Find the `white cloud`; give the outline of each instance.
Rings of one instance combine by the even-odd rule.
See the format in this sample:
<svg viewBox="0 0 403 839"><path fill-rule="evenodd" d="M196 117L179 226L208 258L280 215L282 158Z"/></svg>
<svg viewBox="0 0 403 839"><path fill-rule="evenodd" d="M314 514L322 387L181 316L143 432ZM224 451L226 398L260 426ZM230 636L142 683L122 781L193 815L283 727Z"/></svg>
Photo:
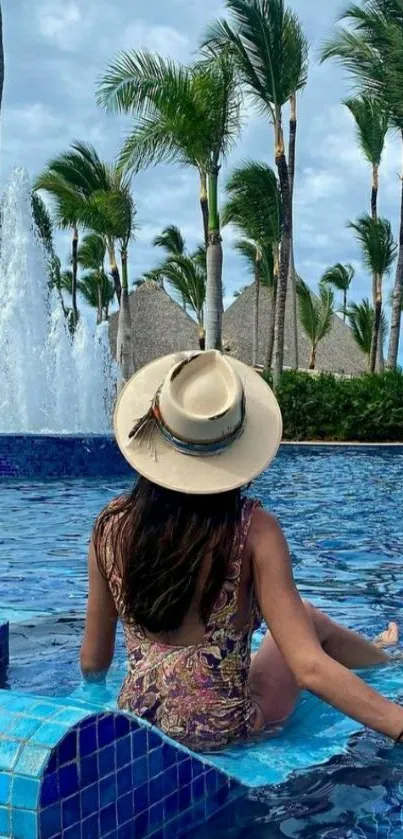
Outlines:
<svg viewBox="0 0 403 839"><path fill-rule="evenodd" d="M189 47L189 39L177 29L171 26L155 25L150 25L141 20L135 20L125 29L122 41L118 49L140 49L154 51L166 56L177 58L185 57Z"/></svg>
<svg viewBox="0 0 403 839"><path fill-rule="evenodd" d="M39 31L42 37L60 48L64 50L74 50L76 47L76 41L72 31L82 23L82 15L78 5L74 2L61 2L61 0L48 0L38 6L36 11L36 15Z"/></svg>

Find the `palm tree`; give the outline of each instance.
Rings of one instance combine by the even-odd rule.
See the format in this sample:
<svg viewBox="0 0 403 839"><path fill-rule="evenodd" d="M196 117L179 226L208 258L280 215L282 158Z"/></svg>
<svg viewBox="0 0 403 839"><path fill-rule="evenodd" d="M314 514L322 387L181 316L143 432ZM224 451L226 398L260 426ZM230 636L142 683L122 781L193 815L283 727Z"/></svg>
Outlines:
<svg viewBox="0 0 403 839"><path fill-rule="evenodd" d="M338 263L327 269L322 278L321 283L330 284L335 288L343 292L343 320L346 321L348 294L352 281L355 275L355 270L351 264L343 265Z"/></svg>
<svg viewBox="0 0 403 839"><path fill-rule="evenodd" d="M370 366L370 360L372 340L375 312L374 308L369 302L368 298L364 298L361 303L354 303L350 304L347 314L349 324L351 328L354 339L361 350L368 358L368 366ZM385 336L387 332L387 320L384 312L382 315L382 332Z"/></svg>
<svg viewBox="0 0 403 839"><path fill-rule="evenodd" d="M267 349L265 359L265 369L269 371L271 367L274 342L274 321L275 293L277 278L274 274L274 264L272 247L266 245L262 246L248 239L240 239L235 244L235 248L242 256L247 263L249 270L254 274L255 286L254 325L252 361L255 366L258 362L259 318L260 286L267 288L271 298L269 317ZM236 292L233 297L238 297L244 289L240 292ZM277 263L277 275L278 273L278 261Z"/></svg>
<svg viewBox="0 0 403 839"><path fill-rule="evenodd" d="M331 329L334 312L334 294L332 289L327 285L321 284L319 292L320 294L319 298L311 291L304 281L299 278L297 284L297 291L299 306L299 311L300 321L305 333L311 344L311 353L309 363L309 369L314 371L316 364L316 356L319 343L328 334Z"/></svg>
<svg viewBox="0 0 403 839"><path fill-rule="evenodd" d="M280 266L276 309L274 378L277 382L283 368L284 345L285 308L290 258L292 223L292 213L289 172L285 151L283 128L283 108L290 98L305 86L307 77L307 43L297 16L285 6L284 0L226 0L226 5L231 15L230 21L221 20L212 25L205 40L205 46L213 50L230 49L237 67L240 82L248 95L261 111L267 115L274 128L275 158L278 171L283 211L283 219Z"/></svg>
<svg viewBox="0 0 403 839"><path fill-rule="evenodd" d="M383 285L384 276L389 272L396 257L397 249L393 236L390 222L383 218L373 218L368 214L359 217L356 222L350 222L348 226L353 230L362 248L364 262L375 278L376 300L370 360L370 368L371 374L375 372L382 323Z"/></svg>
<svg viewBox="0 0 403 839"><path fill-rule="evenodd" d="M207 278L206 267L201 266L190 256L182 254L178 254L168 259L160 269L166 281L175 292L179 295L185 306L193 312L197 320L199 336L199 343L200 349L205 350L204 310L206 297Z"/></svg>
<svg viewBox="0 0 403 839"><path fill-rule="evenodd" d="M68 314L64 301L60 282L61 268L61 264L54 247L54 233L52 220L49 212L43 200L37 193L32 192L32 214L36 232L44 249L47 263L50 288L55 290L59 298L63 313L66 318Z"/></svg>
<svg viewBox="0 0 403 839"><path fill-rule="evenodd" d="M278 266L278 258L281 235L281 197L276 177L272 169L263 163L250 162L235 170L226 185L228 200L222 214L223 224L232 223L247 241L243 241L239 249L249 260L253 252L255 257L255 307L252 363L256 366L258 362L259 306L260 286L264 272L267 279L267 268L271 267L271 317L274 313L274 289L273 266ZM271 338L274 333L274 319L273 317L268 332L268 342L272 345Z"/></svg>
<svg viewBox="0 0 403 839"><path fill-rule="evenodd" d="M78 284L79 290L90 305L94 306L93 290L96 290L95 305L97 312L97 324L102 323L104 310L112 301L114 294L114 286L113 289L112 298L110 298L110 282L105 272L104 265L106 253L106 246L103 237L98 234L95 233L85 236L79 249L78 254L78 262L81 267L88 272ZM104 298L106 293L107 301Z"/></svg>
<svg viewBox="0 0 403 839"><path fill-rule="evenodd" d="M152 244L156 247L160 247L165 250L168 256L173 256L184 255L185 251L185 243L180 229L176 225L171 225L163 229L161 234L157 235L154 239Z"/></svg>
<svg viewBox="0 0 403 839"><path fill-rule="evenodd" d="M361 92L374 98L385 105L390 114L390 124L399 131L403 143L403 103L401 93L403 85L403 69L401 58L403 51L403 8L401 0L372 0L361 5L351 4L343 15L347 27L338 27L334 36L325 45L322 52L322 60L336 57L354 78ZM393 298L388 359L388 367L396 369L399 345L403 291L403 173L401 183L401 203L399 241L399 250Z"/></svg>
<svg viewBox="0 0 403 839"><path fill-rule="evenodd" d="M385 145L386 136L390 125L389 113L384 104L372 96L363 95L346 100L345 104L356 122L358 144L364 156L372 168L371 214L375 219L378 214L377 208L379 185L379 170Z"/></svg>
<svg viewBox="0 0 403 839"><path fill-rule="evenodd" d="M208 348L221 346L222 298L222 248L218 209L218 177L223 158L240 132L240 94L232 61L226 52L190 67L182 67L149 53L126 52L111 65L100 86L98 97L100 103L109 109L134 114L136 118L135 128L124 145L120 158L120 166L137 170L153 163L173 161L196 168L199 175L205 241L207 253L207 269L206 344Z"/></svg>

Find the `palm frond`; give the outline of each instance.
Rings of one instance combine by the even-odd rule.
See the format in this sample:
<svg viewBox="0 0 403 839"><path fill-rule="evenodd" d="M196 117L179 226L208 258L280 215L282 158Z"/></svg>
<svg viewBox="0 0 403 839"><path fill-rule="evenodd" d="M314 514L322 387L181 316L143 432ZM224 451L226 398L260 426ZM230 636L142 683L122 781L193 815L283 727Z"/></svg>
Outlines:
<svg viewBox="0 0 403 839"><path fill-rule="evenodd" d="M85 301L92 307L97 309L99 302L99 286L101 293L101 305L103 310L114 300L115 290L113 282L104 271L94 270L88 270L77 283L77 289Z"/></svg>
<svg viewBox="0 0 403 839"><path fill-rule="evenodd" d="M321 283L329 284L335 287L335 288L344 292L349 290L351 283L355 275L355 270L351 264L344 265L340 263L338 263L327 269L323 276L322 275Z"/></svg>
<svg viewBox="0 0 403 839"><path fill-rule="evenodd" d="M157 235L154 239L152 243L154 247L159 247L165 250L169 256L173 256L184 255L185 249L185 244L184 239L180 230L177 226L171 225L163 229L161 234Z"/></svg>
<svg viewBox="0 0 403 839"><path fill-rule="evenodd" d="M344 103L354 118L356 125L358 143L365 157L371 165L379 166L381 162L384 149L386 136L390 123L390 117L389 112L385 104L371 96L364 95L346 100Z"/></svg>
<svg viewBox="0 0 403 839"><path fill-rule="evenodd" d="M351 303L346 313L349 325L350 325L355 342L364 353L369 356L371 349L374 320L374 309L367 298L364 298L361 303Z"/></svg>
<svg viewBox="0 0 403 839"><path fill-rule="evenodd" d="M281 197L276 176L272 169L265 164L251 161L246 163L234 171L226 183L226 190L229 198L222 212L222 224L233 223L242 235L263 245L264 243L279 244L281 237Z"/></svg>
<svg viewBox="0 0 403 839"><path fill-rule="evenodd" d="M84 237L81 242L78 252L78 262L85 270L98 270L103 266L106 253L106 245L104 237L96 233L92 233Z"/></svg>
<svg viewBox="0 0 403 839"><path fill-rule="evenodd" d="M185 303L194 313L200 326L203 326L204 315L203 316L206 293L207 275L189 256L176 256L168 260L161 268L164 277L168 283Z"/></svg>
<svg viewBox="0 0 403 839"><path fill-rule="evenodd" d="M353 230L362 250L364 263L368 267L372 274L377 274L383 277L391 268L396 257L397 251L397 246L394 239L390 222L384 218L375 219L366 214L357 219L356 222L349 222L348 227Z"/></svg>
<svg viewBox="0 0 403 839"><path fill-rule="evenodd" d="M321 285L319 298L315 295L302 279L299 279L297 285L297 291L299 307L299 315L301 324L306 334L314 347L327 335L331 328L334 311L334 295L332 290L326 285Z"/></svg>

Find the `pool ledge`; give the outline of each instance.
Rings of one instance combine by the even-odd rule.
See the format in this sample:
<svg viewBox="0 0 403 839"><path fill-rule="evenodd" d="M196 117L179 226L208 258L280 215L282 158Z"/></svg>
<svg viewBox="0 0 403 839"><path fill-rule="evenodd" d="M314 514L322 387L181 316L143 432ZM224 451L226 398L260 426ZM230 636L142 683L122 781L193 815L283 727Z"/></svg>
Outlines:
<svg viewBox="0 0 403 839"><path fill-rule="evenodd" d="M242 785L202 757L191 752L165 737L156 729L133 716L80 701L62 700L0 690L0 839L128 839L173 839L187 835L243 793Z"/></svg>

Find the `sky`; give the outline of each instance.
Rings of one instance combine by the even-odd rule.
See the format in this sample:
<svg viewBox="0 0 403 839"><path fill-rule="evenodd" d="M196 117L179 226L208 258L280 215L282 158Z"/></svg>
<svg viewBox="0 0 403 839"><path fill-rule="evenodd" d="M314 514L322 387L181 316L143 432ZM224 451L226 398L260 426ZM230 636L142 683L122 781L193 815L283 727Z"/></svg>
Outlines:
<svg viewBox="0 0 403 839"><path fill-rule="evenodd" d="M95 104L96 83L112 58L124 49L150 49L184 62L191 60L209 21L224 14L224 5L217 0L150 0L140 4L127 0L28 0L2 0L6 73L0 149L0 176L2 188L15 167L24 166L33 178L50 158L67 149L72 140L91 142L105 160L112 162L130 126L129 119L105 114ZM369 209L371 172L356 143L352 118L341 102L351 91L351 83L336 64L318 65L319 47L332 27L340 9L338 0L317 3L310 0L293 0L289 3L299 16L311 45L308 85L300 97L296 175L295 218L295 246L297 271L313 289L328 266L336 262L351 263L357 268L351 295L357 300L370 295L370 279L360 260L360 251L345 223ZM131 281L158 263L162 254L152 246L152 240L167 224L179 225L190 249L203 239L196 172L173 165L147 169L132 181L137 210L138 233L130 254ZM247 106L241 138L222 169L222 185L231 170L245 160L262 160L273 166L273 126ZM381 171L380 212L391 220L397 237L400 190L401 153L397 137L389 137ZM230 229L224 231L224 281L226 305L232 300L234 292L250 281L245 265L230 247L235 235ZM67 265L70 243L65 235L57 237L57 245L62 261ZM393 274L386 285L386 291L393 286Z"/></svg>

